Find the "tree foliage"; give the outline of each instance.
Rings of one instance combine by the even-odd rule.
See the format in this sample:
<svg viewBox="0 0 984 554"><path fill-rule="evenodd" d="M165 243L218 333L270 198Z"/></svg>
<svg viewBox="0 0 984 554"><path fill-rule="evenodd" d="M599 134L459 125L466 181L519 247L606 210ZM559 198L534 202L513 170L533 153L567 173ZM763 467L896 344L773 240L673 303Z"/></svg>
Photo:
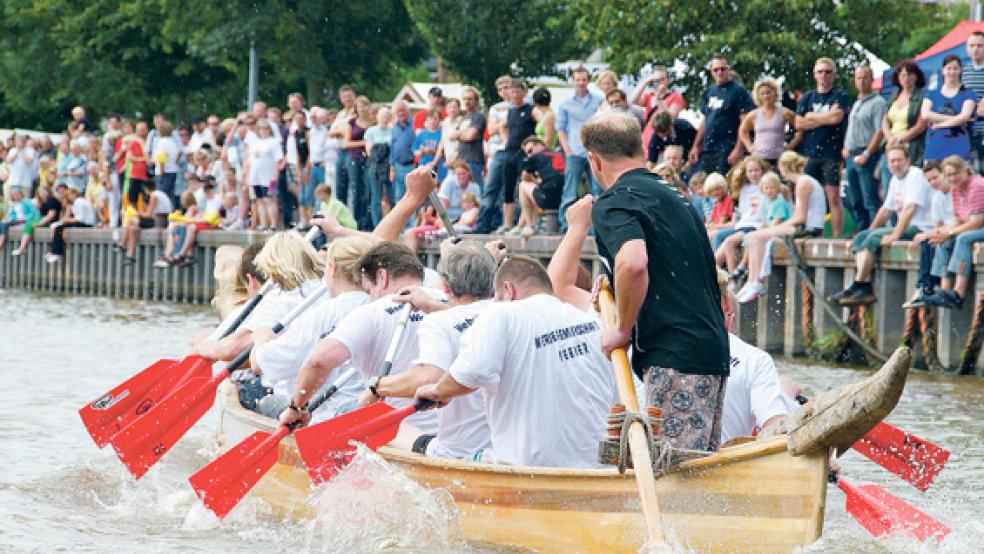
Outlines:
<svg viewBox="0 0 984 554"><path fill-rule="evenodd" d="M538 76L552 73L555 64L576 53L574 30L574 15L561 0L500 0L493 2L482 0L405 0L406 8L434 53L440 57L447 68L460 76L463 81L479 88L487 101L498 100L494 95L494 80L501 75L510 74L517 76Z"/></svg>
<svg viewBox="0 0 984 554"><path fill-rule="evenodd" d="M179 0L6 0L0 10L0 96L0 127L62 128L72 106L82 104L96 117L113 112L146 117L157 110L181 118L201 112L231 113L245 107L250 39L254 39L260 58L260 96L283 105L288 92L303 91L314 103L333 100L324 93L343 83L353 83L371 93L426 55L426 45L413 26L400 0L378 0L307 2L296 0L218 0L193 4Z"/></svg>
<svg viewBox="0 0 984 554"><path fill-rule="evenodd" d="M650 61L670 66L678 59L688 66L678 83L684 85L692 99L704 88L708 78L703 71L713 52L726 52L733 68L749 83L762 75L784 76L788 87L806 89L813 87L811 72L814 60L822 56L832 57L843 68L853 67L865 59L857 43L891 63L902 57L914 55L936 40L956 22L958 14L949 8L912 0L789 0L779 3L771 0L574 0L572 7L577 14L577 30L579 39L606 48L607 58L618 71L633 72ZM841 71L838 76L840 86L849 86L849 71ZM910 39L921 37L925 44Z"/></svg>

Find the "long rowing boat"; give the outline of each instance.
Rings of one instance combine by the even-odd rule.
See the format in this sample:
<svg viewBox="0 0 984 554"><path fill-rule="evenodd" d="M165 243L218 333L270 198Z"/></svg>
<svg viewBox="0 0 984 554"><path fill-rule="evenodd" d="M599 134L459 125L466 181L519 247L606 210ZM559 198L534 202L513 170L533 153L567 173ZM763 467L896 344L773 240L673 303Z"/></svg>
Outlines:
<svg viewBox="0 0 984 554"><path fill-rule="evenodd" d="M860 383L825 393L824 397L840 397L840 402L816 400L822 408L790 418L793 437L809 432L824 436L824 443L792 456L786 435L727 447L713 455L683 462L675 471L657 480L662 519L668 535L682 546L700 552L787 552L817 540L823 531L829 449L855 439L837 432L838 427L853 436L878 422L895 406L911 362L907 349L900 349L880 371ZM585 470L505 466L429 458L383 446L381 456L423 486L446 490L454 497L465 539L539 552L636 552L644 542L645 532L637 491L631 472L621 476L615 469ZM278 462L251 492L266 501L276 515L310 516L309 496L310 481L290 437L281 443ZM277 422L241 408L234 385L225 382L220 393L221 415L220 440L231 446L257 430L275 431Z"/></svg>

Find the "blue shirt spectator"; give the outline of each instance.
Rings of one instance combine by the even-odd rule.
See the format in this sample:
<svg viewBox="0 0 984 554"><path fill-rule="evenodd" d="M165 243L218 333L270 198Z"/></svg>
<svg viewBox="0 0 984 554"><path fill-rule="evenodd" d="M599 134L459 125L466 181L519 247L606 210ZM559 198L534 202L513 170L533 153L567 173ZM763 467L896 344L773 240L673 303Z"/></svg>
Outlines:
<svg viewBox="0 0 984 554"><path fill-rule="evenodd" d="M404 121L397 121L392 129L391 138L390 165L413 165L414 161L413 148L413 144L416 137L411 121L408 119Z"/></svg>
<svg viewBox="0 0 984 554"><path fill-rule="evenodd" d="M587 156L580 136L581 126L596 113L602 102L601 97L588 91L585 95L579 96L575 94L563 102L558 109L556 124L557 132L566 132L570 155L583 157Z"/></svg>

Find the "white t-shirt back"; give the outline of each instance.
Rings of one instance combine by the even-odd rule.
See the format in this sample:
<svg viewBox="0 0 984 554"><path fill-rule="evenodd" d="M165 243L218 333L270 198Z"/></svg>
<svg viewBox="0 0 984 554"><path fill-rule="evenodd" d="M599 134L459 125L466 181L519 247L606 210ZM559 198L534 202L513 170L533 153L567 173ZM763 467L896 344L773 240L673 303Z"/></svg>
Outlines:
<svg viewBox="0 0 984 554"><path fill-rule="evenodd" d="M276 178L277 173L276 164L284 157L279 140L273 137L268 137L264 139L259 138L249 143L250 174L248 183L253 186L268 186L272 180Z"/></svg>
<svg viewBox="0 0 984 554"><path fill-rule="evenodd" d="M266 295L242 324L241 328L246 329L252 332L264 327L271 328L292 310L323 285L323 281L319 279L312 279L303 283L298 287L286 293L278 288ZM322 301L329 296L325 294Z"/></svg>
<svg viewBox="0 0 984 554"><path fill-rule="evenodd" d="M733 334L729 334L730 364L730 376L728 377L722 412L721 439L722 443L732 438L752 436L754 430L761 427L772 417L788 413L788 407L784 401L775 364L771 357L765 352L748 344Z"/></svg>
<svg viewBox="0 0 984 554"><path fill-rule="evenodd" d="M370 300L369 294L359 291L343 293L336 297L318 302L303 313L284 330L280 336L260 346L255 353L256 359L263 371L261 377L265 386L272 387L276 394L288 396L293 393L298 373L309 354L343 319L357 307L367 304ZM316 412L329 411L356 399L364 386L362 380L357 378L347 381L332 398ZM331 372L325 381L330 385L339 375L349 368L349 364L343 364Z"/></svg>
<svg viewBox="0 0 984 554"><path fill-rule="evenodd" d="M600 350L602 326L597 319L549 294L539 294L522 300L492 304L482 312L462 338L461 351L451 368L450 375L464 386L483 389L486 399L486 414L492 437L493 459L509 464L548 467L600 467L597 460L598 442L604 439L606 418L616 394L611 365Z"/></svg>
<svg viewBox="0 0 984 554"><path fill-rule="evenodd" d="M90 201L81 195L72 202L72 214L76 220L83 224L94 226L96 222L96 218L95 211Z"/></svg>
<svg viewBox="0 0 984 554"><path fill-rule="evenodd" d="M396 329L404 305L394 301L388 296L353 310L327 337L343 343L351 354L351 365L359 369L364 379L380 375L386 352ZM400 338L392 364L391 375L396 375L407 370L419 354L418 333L420 323L425 317L421 312L413 312ZM405 421L417 427L425 433L436 434L438 430L437 414L433 409L411 415ZM397 408L413 404L413 398L388 398L385 402ZM440 290L424 288L425 292L435 298L443 299L443 294Z"/></svg>
<svg viewBox="0 0 984 554"><path fill-rule="evenodd" d="M437 411L439 428L436 438L428 444L427 456L466 459L479 451L491 446L490 430L486 421L484 395L481 390L453 399L447 406ZM447 371L458 356L462 335L474 322L481 311L492 304L492 300L484 300L428 314L421 323L419 331L419 355L410 365L431 365Z"/></svg>
<svg viewBox="0 0 984 554"><path fill-rule="evenodd" d="M891 179L889 189L884 202L883 207L900 215L905 205L916 203L917 207L910 224L922 231L930 230L935 226L932 215L932 190L921 169L911 166L905 176L901 179L893 175Z"/></svg>
<svg viewBox="0 0 984 554"><path fill-rule="evenodd" d="M155 150L153 156L158 174L165 173L177 173L179 168L178 163L178 159L180 154L180 150L175 140L170 136L166 137L160 137L156 142ZM156 162L159 153L163 153L166 160L163 166Z"/></svg>

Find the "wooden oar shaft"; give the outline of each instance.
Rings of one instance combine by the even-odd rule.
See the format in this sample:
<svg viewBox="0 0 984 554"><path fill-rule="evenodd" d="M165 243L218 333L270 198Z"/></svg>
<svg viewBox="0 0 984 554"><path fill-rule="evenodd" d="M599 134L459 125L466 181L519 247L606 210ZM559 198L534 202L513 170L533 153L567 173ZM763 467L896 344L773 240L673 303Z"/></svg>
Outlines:
<svg viewBox="0 0 984 554"><path fill-rule="evenodd" d="M647 527L650 545L667 550L661 524L660 512L649 445L643 425L637 421L630 424L628 437L634 472ZM639 412L639 405L628 359L624 348L618 348L611 353L615 379L621 403L631 412ZM608 328L616 328L617 318L614 299L609 289L603 287L599 292L599 306L604 324Z"/></svg>

